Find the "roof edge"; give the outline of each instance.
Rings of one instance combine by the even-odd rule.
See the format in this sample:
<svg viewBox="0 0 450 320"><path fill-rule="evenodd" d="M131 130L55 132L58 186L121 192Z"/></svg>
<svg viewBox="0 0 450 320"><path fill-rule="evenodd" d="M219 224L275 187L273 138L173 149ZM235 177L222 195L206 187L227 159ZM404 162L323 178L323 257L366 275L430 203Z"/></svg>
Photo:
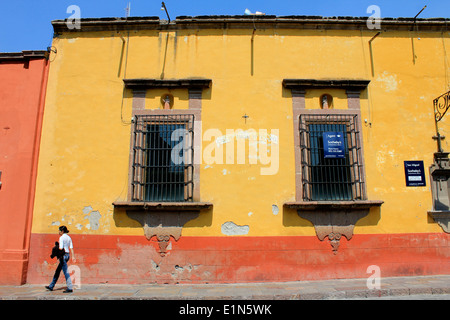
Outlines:
<svg viewBox="0 0 450 320"><path fill-rule="evenodd" d="M34 59L47 59L48 57L48 51L44 50L24 50L21 52L0 52L0 62L11 61L22 61Z"/></svg>
<svg viewBox="0 0 450 320"><path fill-rule="evenodd" d="M65 32L104 31L112 30L116 31L133 29L142 30L148 29L159 30L199 29L256 28L285 28L296 29L300 28L307 29L343 29L343 30L367 28L367 22L370 17L349 17L343 16L333 17L311 16L276 16L272 15L250 16L217 16L180 16L169 22L166 20L161 20L157 17L100 18L86 18L80 19L80 29L73 28L68 19L62 20L55 20L51 22L56 33ZM381 18L381 28L384 30L410 30L415 24L422 30L440 31L447 30L450 19L444 18L422 18L418 19L410 18Z"/></svg>

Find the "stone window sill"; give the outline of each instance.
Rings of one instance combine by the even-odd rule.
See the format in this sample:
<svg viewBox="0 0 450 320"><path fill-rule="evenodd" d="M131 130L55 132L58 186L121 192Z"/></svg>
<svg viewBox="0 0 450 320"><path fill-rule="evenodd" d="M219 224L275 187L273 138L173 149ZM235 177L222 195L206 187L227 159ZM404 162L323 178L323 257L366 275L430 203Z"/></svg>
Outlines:
<svg viewBox="0 0 450 320"><path fill-rule="evenodd" d="M142 211L146 212L157 211L170 211L174 212L187 211L197 211L211 208L214 204L207 202L143 202L121 201L123 202L118 201L113 203L114 207L120 209L124 209L128 211Z"/></svg>
<svg viewBox="0 0 450 320"><path fill-rule="evenodd" d="M372 207L379 207L385 202L380 200L358 200L354 201L308 201L288 202L283 205L288 208L308 211L321 210L325 210L336 209L341 210L356 209L354 210L363 209L369 209Z"/></svg>

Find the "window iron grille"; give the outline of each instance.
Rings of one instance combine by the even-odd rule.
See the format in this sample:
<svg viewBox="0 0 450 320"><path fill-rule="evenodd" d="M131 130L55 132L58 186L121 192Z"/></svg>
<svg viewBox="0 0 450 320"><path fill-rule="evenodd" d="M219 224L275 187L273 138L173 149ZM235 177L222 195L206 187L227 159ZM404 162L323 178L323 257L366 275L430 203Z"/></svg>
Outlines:
<svg viewBox="0 0 450 320"><path fill-rule="evenodd" d="M363 200L364 180L362 172L362 166L360 138L360 133L358 129L358 120L357 115L339 114L332 114L328 115L318 114L312 115L300 115L300 120L299 124L302 174L303 198L304 201L332 201ZM343 140L344 146L343 153L340 157L334 158L329 158L325 157L323 134L327 132L339 132L343 134Z"/></svg>
<svg viewBox="0 0 450 320"><path fill-rule="evenodd" d="M193 160L194 154L193 146L194 132L194 115L188 114L184 115L140 115L135 117L134 132L132 178L132 201L167 202L184 202L193 200L193 194L194 182L193 178L194 172Z"/></svg>

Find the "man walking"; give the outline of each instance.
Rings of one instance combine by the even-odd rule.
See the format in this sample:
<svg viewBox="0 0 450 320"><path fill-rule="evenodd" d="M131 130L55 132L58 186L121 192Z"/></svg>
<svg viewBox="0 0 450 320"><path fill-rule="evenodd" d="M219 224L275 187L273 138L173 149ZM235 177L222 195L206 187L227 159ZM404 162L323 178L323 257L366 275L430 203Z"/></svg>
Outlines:
<svg viewBox="0 0 450 320"><path fill-rule="evenodd" d="M51 285L44 287L52 292L55 285L58 280L61 270L63 271L66 280L67 288L63 293L69 293L73 292L73 287L68 269L67 263L70 258L70 251L72 254L72 259L74 262L76 261L73 249L73 245L72 240L69 235L68 236L69 231L66 226L59 226L59 233L60 236L59 241L59 249L64 250L64 254L59 258L59 263L54 275Z"/></svg>

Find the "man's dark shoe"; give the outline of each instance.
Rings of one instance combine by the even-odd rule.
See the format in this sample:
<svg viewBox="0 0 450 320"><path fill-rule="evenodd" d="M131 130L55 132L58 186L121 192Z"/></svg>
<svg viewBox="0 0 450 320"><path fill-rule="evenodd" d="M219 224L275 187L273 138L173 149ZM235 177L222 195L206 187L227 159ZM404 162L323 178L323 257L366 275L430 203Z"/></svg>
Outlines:
<svg viewBox="0 0 450 320"><path fill-rule="evenodd" d="M46 289L50 291L53 291L53 288L49 287L50 286L45 286Z"/></svg>
<svg viewBox="0 0 450 320"><path fill-rule="evenodd" d="M71 293L74 291L70 289L67 289L62 292L64 293Z"/></svg>

